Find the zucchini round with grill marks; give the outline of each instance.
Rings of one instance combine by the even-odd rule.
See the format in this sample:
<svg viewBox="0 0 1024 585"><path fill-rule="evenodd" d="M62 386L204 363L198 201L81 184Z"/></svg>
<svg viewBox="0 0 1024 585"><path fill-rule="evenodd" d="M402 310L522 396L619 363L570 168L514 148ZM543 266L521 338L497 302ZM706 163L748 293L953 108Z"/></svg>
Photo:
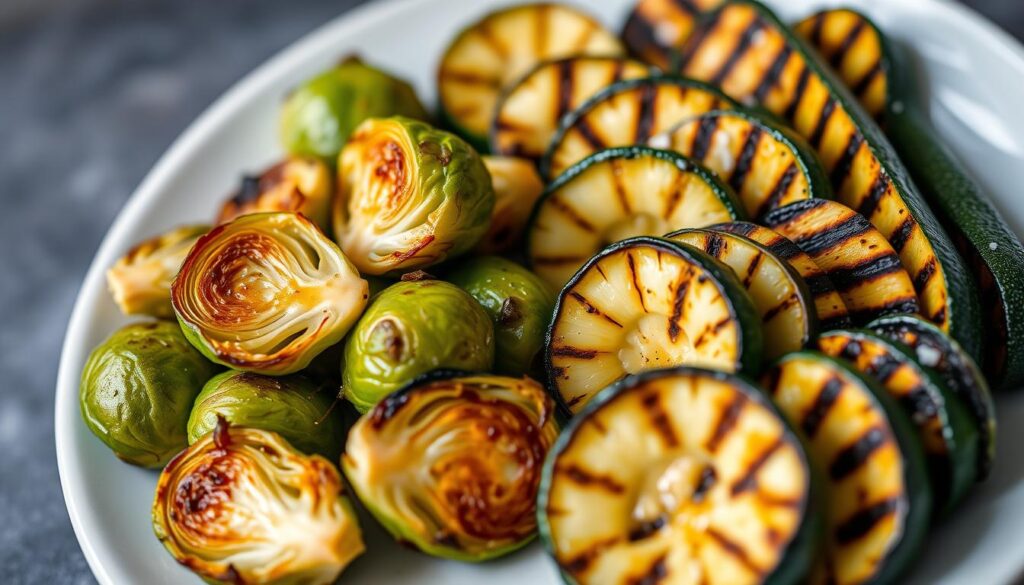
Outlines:
<svg viewBox="0 0 1024 585"><path fill-rule="evenodd" d="M693 246L732 268L751 298L761 318L764 341L764 359L772 360L784 354L801 349L817 335L818 323L810 292L802 279L788 264L762 245L738 235L712 230L685 229L669 234L665 238Z"/></svg>
<svg viewBox="0 0 1024 585"><path fill-rule="evenodd" d="M638 0L626 21L621 36L629 51L641 59L663 70L668 70L677 58L678 51L683 48L702 12L716 8L721 4L723 0Z"/></svg>
<svg viewBox="0 0 1024 585"><path fill-rule="evenodd" d="M825 354L848 361L861 373L877 382L896 400L915 426L925 452L934 498L935 509L941 514L949 513L975 483L979 443L978 426L963 403L947 386L936 373L923 367L915 358L909 348L866 330L838 330L821 334L816 343L817 348Z"/></svg>
<svg viewBox="0 0 1024 585"><path fill-rule="evenodd" d="M975 419L979 428L981 445L978 450L977 476L980 481L989 475L996 453L996 429L995 406L987 383L973 360L958 344L933 325L915 316L895 316L882 318L868 324L867 328L879 334L910 347L921 364L936 371L955 395L963 401Z"/></svg>
<svg viewBox="0 0 1024 585"><path fill-rule="evenodd" d="M761 365L762 337L760 318L750 298L731 269L693 247L659 238L639 237L613 244L590 260L563 289L557 302L547 340L546 357L551 390L555 390L568 410L577 413L596 392L627 374L680 365L694 365L732 372L756 373Z"/></svg>
<svg viewBox="0 0 1024 585"><path fill-rule="evenodd" d="M738 104L710 85L690 79L672 76L655 76L642 79L624 80L603 89L575 110L564 116L540 164L541 174L548 180L553 179L578 162L598 151L617 146L627 146L647 143L650 138L667 130L688 118L714 110L737 108Z"/></svg>
<svg viewBox="0 0 1024 585"><path fill-rule="evenodd" d="M813 199L800 201L774 211L764 217L765 224L791 240L809 255L826 272L847 306L853 323L859 325L883 315L913 313L918 312L919 306L912 281L900 262L898 255L881 234L861 215L840 203L824 200Z"/></svg>
<svg viewBox="0 0 1024 585"><path fill-rule="evenodd" d="M631 376L600 394L570 425L547 457L538 505L541 537L569 583L689 583L794 585L802 581L813 560L818 524L810 468L801 445L783 417L755 386L739 377L713 371L682 367Z"/></svg>
<svg viewBox="0 0 1024 585"><path fill-rule="evenodd" d="M535 271L557 291L594 254L609 244L631 237L646 235L659 236L676 229L705 226L742 217L742 209L732 192L713 173L675 153L643 147L628 147L605 150L589 157L565 172L549 186L535 207L526 235L527 257Z"/></svg>
<svg viewBox="0 0 1024 585"><path fill-rule="evenodd" d="M810 460L824 475L828 492L823 556L812 572L810 584L894 583L904 573L921 548L928 527L932 500L921 446L910 422L885 391L840 361L816 352L802 351L785 356L765 374L764 387L793 426L802 431Z"/></svg>
<svg viewBox="0 0 1024 585"><path fill-rule="evenodd" d="M487 15L461 32L448 47L441 61L437 75L440 111L444 122L482 151L486 151L488 134L501 91L542 61L581 54L620 55L625 52L617 38L592 17L567 5L542 2L505 8Z"/></svg>

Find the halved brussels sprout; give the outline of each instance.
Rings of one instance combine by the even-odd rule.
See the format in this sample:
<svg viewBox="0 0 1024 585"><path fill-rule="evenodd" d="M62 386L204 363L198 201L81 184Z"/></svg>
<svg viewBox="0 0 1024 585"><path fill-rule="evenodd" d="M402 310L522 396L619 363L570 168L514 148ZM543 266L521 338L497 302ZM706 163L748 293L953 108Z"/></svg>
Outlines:
<svg viewBox="0 0 1024 585"><path fill-rule="evenodd" d="M464 289L480 303L489 314L494 324L495 340L495 372L508 375L542 374L542 363L538 358L543 345L547 327L551 319L555 297L541 278L514 262L498 257L480 257L465 263L448 275L448 280Z"/></svg>
<svg viewBox="0 0 1024 585"><path fill-rule="evenodd" d="M344 353L343 394L360 412L365 413L386 396L417 377L435 369L444 368L477 371L488 370L493 366L495 352L494 331L489 315L474 298L455 285L437 280L420 280L396 283L376 296L347 339Z"/></svg>
<svg viewBox="0 0 1024 585"><path fill-rule="evenodd" d="M115 302L125 315L143 314L163 318L174 317L170 296L171 284L187 254L199 237L210 229L208 225L193 225L175 228L165 233L141 242L132 248L107 271L106 276L109 289Z"/></svg>
<svg viewBox="0 0 1024 585"><path fill-rule="evenodd" d="M342 252L309 219L294 213L279 212L246 215L215 228L197 242L185 261L172 287L172 299L178 319L187 338L210 359L236 369L276 375L292 373L306 367L317 354L340 341L362 312L368 297L368 286Z"/></svg>
<svg viewBox="0 0 1024 585"><path fill-rule="evenodd" d="M161 467L187 445L186 426L194 400L207 380L216 372L217 368L191 346L175 323L163 321L129 325L117 331L92 351L83 370L80 385L80 407L83 419L90 430L112 450L117 457L131 464L148 467Z"/></svg>
<svg viewBox="0 0 1024 585"><path fill-rule="evenodd" d="M332 584L345 567L364 550L360 528L335 466L320 456L304 456L276 433L256 429L231 426L221 418L217 427L171 461L160 475L152 508L152 521L155 534L174 559L211 583L310 584Z"/></svg>
<svg viewBox="0 0 1024 585"><path fill-rule="evenodd" d="M315 158L291 157L272 166L257 176L244 176L238 191L222 205L216 223L224 223L243 215L258 212L291 211L301 213L325 230L329 226L331 198L334 190L334 179L331 169L323 162Z"/></svg>
<svg viewBox="0 0 1024 585"><path fill-rule="evenodd" d="M535 507L543 460L558 434L553 401L534 380L482 375L459 377L441 374L418 381L386 398L352 427L342 459L343 471L363 504L392 535L431 555L469 562L483 561L509 553L530 541L536 533Z"/></svg>
<svg viewBox="0 0 1024 585"><path fill-rule="evenodd" d="M336 458L340 453L344 440L344 427L334 404L338 399L336 392L321 387L303 376L271 377L246 372L228 371L215 376L207 382L196 399L188 421L188 440L191 445L214 429L220 417L235 425L256 428L277 433L302 452L320 454L330 459Z"/></svg>
<svg viewBox="0 0 1024 585"><path fill-rule="evenodd" d="M316 156L333 163L354 129L367 118L396 115L401 115L427 120L428 115L410 84L381 70L364 63L357 57L350 57L328 70L305 82L288 95L281 111L280 134L284 147L289 153L300 156Z"/></svg>
<svg viewBox="0 0 1024 585"><path fill-rule="evenodd" d="M495 201L489 227L476 249L480 254L499 254L509 251L518 245L535 203L543 191L544 186L532 162L522 158L498 156L483 156L482 160L490 174L494 191Z"/></svg>
<svg viewBox="0 0 1024 585"><path fill-rule="evenodd" d="M476 245L488 228L494 203L494 194L489 174L480 157L466 142L454 135L409 118L370 119L358 127L341 153L339 161L339 192L334 204L334 233L341 247L363 273L374 275L409 271L433 265L467 251Z"/></svg>

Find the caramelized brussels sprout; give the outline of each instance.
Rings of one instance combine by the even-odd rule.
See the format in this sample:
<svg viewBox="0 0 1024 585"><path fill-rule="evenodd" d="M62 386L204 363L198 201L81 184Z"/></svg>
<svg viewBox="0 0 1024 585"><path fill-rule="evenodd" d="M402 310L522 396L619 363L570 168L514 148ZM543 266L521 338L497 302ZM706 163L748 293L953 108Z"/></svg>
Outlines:
<svg viewBox="0 0 1024 585"><path fill-rule="evenodd" d="M545 282L528 270L509 260L494 256L477 258L465 263L448 275L448 280L464 289L480 303L489 314L494 324L495 340L495 371L500 374L517 375L542 373L542 365L538 358L543 345L547 327L551 320L555 298Z"/></svg>
<svg viewBox="0 0 1024 585"><path fill-rule="evenodd" d="M242 180L240 189L223 204L216 223L225 223L243 215L258 212L291 211L301 213L323 229L329 228L331 198L334 190L334 180L332 171L326 164L315 158L291 157L272 166L257 176L245 176Z"/></svg>
<svg viewBox="0 0 1024 585"><path fill-rule="evenodd" d="M292 373L305 368L317 354L340 341L362 312L368 298L368 286L345 256L311 221L295 213L278 212L246 215L217 227L198 241L188 256L172 286L172 301L179 321L188 340L213 361L241 370L276 375Z"/></svg>
<svg viewBox="0 0 1024 585"><path fill-rule="evenodd" d="M365 550L360 529L336 467L321 456L304 456L276 433L250 428L231 426L221 418L216 427L169 463L159 477L152 509L153 530L173 558L209 582L231 584L243 583L316 585L333 583L345 567Z"/></svg>
<svg viewBox="0 0 1024 585"><path fill-rule="evenodd" d="M106 276L109 289L115 302L125 315L141 314L170 319L174 314L170 298L171 284L187 254L198 238L209 230L209 225L193 225L180 227L141 242L132 248L107 271Z"/></svg>
<svg viewBox="0 0 1024 585"><path fill-rule="evenodd" d="M543 191L544 186L532 162L522 158L499 156L483 156L482 159L491 176L495 199L494 207L488 229L476 249L480 254L501 254L513 249L518 245L535 203Z"/></svg>
<svg viewBox="0 0 1024 585"><path fill-rule="evenodd" d="M343 380L343 395L361 412L365 413L387 395L419 376L435 369L488 370L493 365L495 351L493 326L487 312L466 292L454 285L436 280L420 280L396 283L376 296L349 336L345 346Z"/></svg>
<svg viewBox="0 0 1024 585"><path fill-rule="evenodd" d="M411 85L381 70L363 63L358 57L350 57L331 69L307 81L289 94L282 108L280 120L280 136L285 149L290 153L301 156L316 156L333 163L352 132L359 124L368 118L401 115L422 119L429 118Z"/></svg>
<svg viewBox="0 0 1024 585"><path fill-rule="evenodd" d="M374 275L415 270L432 265L465 252L476 245L488 228L494 203L494 195L489 174L480 157L468 144L456 136L409 118L370 119L358 127L341 153L339 164L339 192L334 204L334 233L341 247L363 273Z"/></svg>
<svg viewBox="0 0 1024 585"><path fill-rule="evenodd" d="M343 471L363 504L395 538L410 543L429 555L476 563L506 554L526 544L536 533L535 507L543 460L558 434L553 402L540 385L532 380L483 375L459 377L429 376L387 397L352 427L342 459Z"/></svg>
<svg viewBox="0 0 1024 585"><path fill-rule="evenodd" d="M80 406L83 419L90 430L112 450L117 457L131 464L147 467L160 467L187 446L186 425L193 402L205 383L218 369L191 346L175 323L162 321L129 325L119 330L92 351L83 370L80 385Z"/></svg>
<svg viewBox="0 0 1024 585"><path fill-rule="evenodd" d="M303 376L271 377L246 372L228 371L215 376L207 382L196 399L188 421L188 440L191 445L215 428L219 417L235 425L256 428L277 433L302 452L320 454L330 459L336 458L340 453L344 438L342 422L334 410L337 394L326 388L321 388Z"/></svg>

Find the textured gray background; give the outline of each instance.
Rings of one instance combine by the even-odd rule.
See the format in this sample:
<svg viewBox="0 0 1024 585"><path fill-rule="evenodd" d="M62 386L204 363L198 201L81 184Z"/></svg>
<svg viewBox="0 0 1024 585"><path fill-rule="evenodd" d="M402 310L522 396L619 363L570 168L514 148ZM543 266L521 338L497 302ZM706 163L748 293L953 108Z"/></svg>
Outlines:
<svg viewBox="0 0 1024 585"><path fill-rule="evenodd" d="M62 500L53 445L53 396L60 346L77 288L106 229L135 186L177 134L213 100L240 77L293 40L363 0L121 0L0 0L0 276L0 583L94 583L74 536ZM1024 3L1020 0L969 0L970 4L1019 37L1024 36Z"/></svg>

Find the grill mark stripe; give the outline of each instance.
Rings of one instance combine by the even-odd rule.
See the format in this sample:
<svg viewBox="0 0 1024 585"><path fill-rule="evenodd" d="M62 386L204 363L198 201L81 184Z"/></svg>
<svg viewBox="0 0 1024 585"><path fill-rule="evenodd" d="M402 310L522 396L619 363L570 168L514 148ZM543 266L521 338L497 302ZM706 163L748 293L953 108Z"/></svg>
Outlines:
<svg viewBox="0 0 1024 585"><path fill-rule="evenodd" d="M760 16L754 18L740 36L735 47L716 74L712 77L710 83L719 87L725 81L736 65L749 50L753 41L754 35L761 31L764 26Z"/></svg>
<svg viewBox="0 0 1024 585"><path fill-rule="evenodd" d="M725 317L715 324L705 329L698 337L694 343L694 347L699 348L704 344L708 335L715 334L731 322L731 317Z"/></svg>
<svg viewBox="0 0 1024 585"><path fill-rule="evenodd" d="M830 249L844 244L848 240L861 237L872 229L870 224L862 217L856 215L852 215L834 224L816 226L816 231L809 231L792 240L811 257L816 257Z"/></svg>
<svg viewBox="0 0 1024 585"><path fill-rule="evenodd" d="M800 300L796 293L793 293L776 305L764 313L762 317L762 323L768 323L779 314L795 304Z"/></svg>
<svg viewBox="0 0 1024 585"><path fill-rule="evenodd" d="M585 550L570 559L567 559L562 566L571 575L579 576L587 572L593 562L604 550L613 546L621 540L617 537L612 537L597 542Z"/></svg>
<svg viewBox="0 0 1024 585"><path fill-rule="evenodd" d="M916 291L924 291L928 283L936 273L936 261L935 257L931 257L914 278L913 283Z"/></svg>
<svg viewBox="0 0 1024 585"><path fill-rule="evenodd" d="M690 155L694 160L701 161L705 159L719 122L718 116L703 116L700 121L691 146L691 151Z"/></svg>
<svg viewBox="0 0 1024 585"><path fill-rule="evenodd" d="M583 217L574 209L557 197L552 197L549 201L550 205L559 212L580 228L590 233L596 233L596 227Z"/></svg>
<svg viewBox="0 0 1024 585"><path fill-rule="evenodd" d="M873 453L887 442L886 434L879 427L872 427L854 442L839 452L829 468L829 475L835 481L843 480L867 462Z"/></svg>
<svg viewBox="0 0 1024 585"><path fill-rule="evenodd" d="M753 95L756 102L762 103L773 88L777 86L778 80L789 61L792 53L792 48L787 42L779 51L775 59L755 90Z"/></svg>
<svg viewBox="0 0 1024 585"><path fill-rule="evenodd" d="M605 313L594 305L580 293L575 291L573 291L569 294L582 305L584 306L585 311L589 314L600 316L617 327L621 328L624 326L613 318Z"/></svg>
<svg viewBox="0 0 1024 585"><path fill-rule="evenodd" d="M867 372L874 378L884 386L900 368L902 363L886 352L875 357L867 367Z"/></svg>
<svg viewBox="0 0 1024 585"><path fill-rule="evenodd" d="M500 78L483 75L473 72L468 72L446 69L442 69L439 76L442 80L449 81L454 81L466 85L484 85L490 87L500 87L502 82Z"/></svg>
<svg viewBox="0 0 1024 585"><path fill-rule="evenodd" d="M781 200L788 191L792 183L798 174L798 170L795 161L789 164L770 193L768 197L762 204L756 215L761 216L778 207Z"/></svg>
<svg viewBox="0 0 1024 585"><path fill-rule="evenodd" d="M695 34L692 35L688 42L688 48L679 60L678 71L683 72L704 45L704 40L716 33L721 20L722 10L718 10L713 12L710 20L696 30Z"/></svg>
<svg viewBox="0 0 1024 585"><path fill-rule="evenodd" d="M835 69L839 69L845 58L864 30L866 26L866 22L862 19L858 19L857 21L837 48L836 52L832 54L829 60L830 65Z"/></svg>
<svg viewBox="0 0 1024 585"><path fill-rule="evenodd" d="M641 144L646 143L650 136L655 120L657 97L658 93L654 85L646 84L640 88L639 101L639 110L634 140L634 144Z"/></svg>
<svg viewBox="0 0 1024 585"><path fill-rule="evenodd" d="M735 191L740 192L753 163L763 132L759 126L752 125L742 148L732 175L729 180L729 184Z"/></svg>
<svg viewBox="0 0 1024 585"><path fill-rule="evenodd" d="M655 559L649 568L642 574L634 578L630 578L627 582L627 585L656 585L670 575L666 563L666 557L668 556L663 554Z"/></svg>
<svg viewBox="0 0 1024 585"><path fill-rule="evenodd" d="M570 480L579 485L583 485L587 486L591 485L600 486L601 488L616 494L621 494L625 492L625 487L613 478L606 475L596 474L582 468L577 465L571 464L558 469L560 472L567 476Z"/></svg>
<svg viewBox="0 0 1024 585"><path fill-rule="evenodd" d="M842 293L847 292L870 281L882 278L889 275L903 272L903 267L898 256L890 251L879 256L867 258L852 266L830 269L827 274L837 290Z"/></svg>
<svg viewBox="0 0 1024 585"><path fill-rule="evenodd" d="M595 133L593 129L590 125L588 120L585 116L576 121L575 127L576 131L580 133L584 140L595 150L604 150L607 146L601 137Z"/></svg>
<svg viewBox="0 0 1024 585"><path fill-rule="evenodd" d="M918 313L919 309L918 301L916 296L898 298L880 305L868 308L851 311L849 315L850 320L856 323L861 324L866 323L879 317L887 315L908 314Z"/></svg>
<svg viewBox="0 0 1024 585"><path fill-rule="evenodd" d="M752 283L753 279L757 274L759 268L764 256L763 252L758 251L748 264L745 275L742 282L744 288L749 289Z"/></svg>
<svg viewBox="0 0 1024 585"><path fill-rule="evenodd" d="M882 64L880 60L877 60L874 64L861 78L852 88L853 92L857 95L860 96L867 92L875 78L882 72Z"/></svg>
<svg viewBox="0 0 1024 585"><path fill-rule="evenodd" d="M700 13L700 9L690 0L673 0L673 4L678 7L682 11L687 13L692 16L696 16Z"/></svg>
<svg viewBox="0 0 1024 585"><path fill-rule="evenodd" d="M731 493L734 497L751 490L756 489L757 485L757 474L767 462L784 444L782 437L780 436L766 449L750 462L744 474L734 482L731 488Z"/></svg>
<svg viewBox="0 0 1024 585"><path fill-rule="evenodd" d="M723 411L721 416L718 421L711 436L706 443L706 449L712 453L715 453L722 442L736 425L748 399L744 394L737 393Z"/></svg>
<svg viewBox="0 0 1024 585"><path fill-rule="evenodd" d="M625 61L621 59L615 59L612 61L613 67L611 81L608 85L614 84L622 79L624 72Z"/></svg>
<svg viewBox="0 0 1024 585"><path fill-rule="evenodd" d="M811 293L815 296L819 296L836 292L833 284L827 274L822 273L820 274L815 274L814 276L806 277L804 279Z"/></svg>
<svg viewBox="0 0 1024 585"><path fill-rule="evenodd" d="M835 536L838 543L842 545L848 545L868 535L875 526L886 517L896 512L900 504L899 500L895 498L890 498L861 509L851 517L836 527Z"/></svg>
<svg viewBox="0 0 1024 585"><path fill-rule="evenodd" d="M784 118L788 121L792 121L803 98L810 78L811 72L808 66L804 63L803 69L800 75L791 100L784 113Z"/></svg>
<svg viewBox="0 0 1024 585"><path fill-rule="evenodd" d="M709 527L705 533L716 541L719 546L733 557L752 573L756 575L762 575L764 572L749 556L745 549L731 540L723 534L713 527Z"/></svg>
<svg viewBox="0 0 1024 585"><path fill-rule="evenodd" d="M621 207L626 214L632 214L632 209L630 204L628 195L626 191L625 186L622 182L622 176L623 172L621 159L612 159L610 163L612 167L612 177L614 190Z"/></svg>
<svg viewBox="0 0 1024 585"><path fill-rule="evenodd" d="M801 422L801 427L809 438L813 439L820 428L831 409L836 402L843 389L843 382L838 378L833 376L827 380L815 398L813 403L806 413L805 413Z"/></svg>
<svg viewBox="0 0 1024 585"><path fill-rule="evenodd" d="M571 61L563 61L558 64L557 70L558 80L558 85L557 106L554 120L556 124L562 119L565 114L572 110L572 103L574 83L574 68Z"/></svg>
<svg viewBox="0 0 1024 585"><path fill-rule="evenodd" d="M707 254L717 259L720 257L725 248L725 242L721 235L714 232L706 234L703 248Z"/></svg>
<svg viewBox="0 0 1024 585"><path fill-rule="evenodd" d="M887 239L897 253L901 253L903 249L909 240L913 232L913 228L917 225L915 220L908 215L898 227L893 232Z"/></svg>
<svg viewBox="0 0 1024 585"><path fill-rule="evenodd" d="M844 184L852 169L853 162L864 141L863 136L858 132L853 132L850 137L846 147L830 173L830 183L833 185L840 185Z"/></svg>
<svg viewBox="0 0 1024 585"><path fill-rule="evenodd" d="M632 283L638 297L642 310L646 313L648 312L645 303L643 292L639 286L634 257L630 254L627 253L627 262L631 275Z"/></svg>
<svg viewBox="0 0 1024 585"><path fill-rule="evenodd" d="M689 288L690 281L687 279L679 284L676 289L676 293L674 298L672 315L669 321L669 326L668 331L669 337L672 342L676 342L681 331L679 323L682 316L685 298Z"/></svg>
<svg viewBox="0 0 1024 585"><path fill-rule="evenodd" d="M828 124L836 108L836 102L833 96L829 96L822 108L815 127L810 137L809 142L815 149L820 151L820 147Z"/></svg>
<svg viewBox="0 0 1024 585"><path fill-rule="evenodd" d="M570 346L557 346L550 349L552 357L566 357L584 360L589 360L594 358L600 353L604 353L596 350L583 349Z"/></svg>
<svg viewBox="0 0 1024 585"><path fill-rule="evenodd" d="M863 216L870 220L876 209L881 199L887 191L889 186L889 182L887 177L883 172L879 171L874 182L869 190L868 194L858 207L857 211ZM834 185L835 189L839 189L842 185Z"/></svg>
<svg viewBox="0 0 1024 585"><path fill-rule="evenodd" d="M644 396L641 401L646 415L667 447L677 447L679 444L679 440L668 416L660 400L660 393L656 391L652 391Z"/></svg>
<svg viewBox="0 0 1024 585"><path fill-rule="evenodd" d="M821 12L814 16L810 37L811 43L815 46L821 46L823 38L823 33L824 25L827 14L825 12Z"/></svg>

